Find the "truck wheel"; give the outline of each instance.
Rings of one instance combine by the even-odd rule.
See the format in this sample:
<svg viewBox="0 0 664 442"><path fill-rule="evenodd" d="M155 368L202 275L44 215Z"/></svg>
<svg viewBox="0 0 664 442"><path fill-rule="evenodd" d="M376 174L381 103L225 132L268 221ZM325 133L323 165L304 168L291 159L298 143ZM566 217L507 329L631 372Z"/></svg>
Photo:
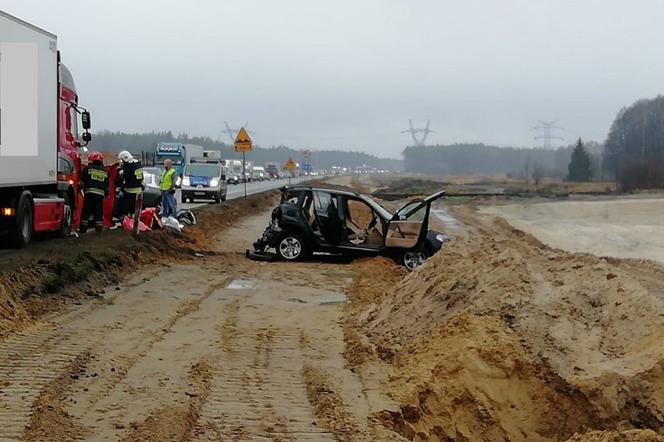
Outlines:
<svg viewBox="0 0 664 442"><path fill-rule="evenodd" d="M61 227L59 231L59 236L64 237L68 237L71 232L71 228L73 220L73 209L71 205L70 200L69 194L64 194L63 199L65 200L64 207L64 211L65 211L62 222Z"/></svg>
<svg viewBox="0 0 664 442"><path fill-rule="evenodd" d="M296 261L301 260L308 256L309 252L307 245L300 234L290 232L285 232L278 241L276 248L277 253L281 259L289 261Z"/></svg>
<svg viewBox="0 0 664 442"><path fill-rule="evenodd" d="M19 198L19 201L16 210L15 224L10 231L10 241L14 247L21 248L25 247L30 243L33 231L33 210L30 192L24 191Z"/></svg>

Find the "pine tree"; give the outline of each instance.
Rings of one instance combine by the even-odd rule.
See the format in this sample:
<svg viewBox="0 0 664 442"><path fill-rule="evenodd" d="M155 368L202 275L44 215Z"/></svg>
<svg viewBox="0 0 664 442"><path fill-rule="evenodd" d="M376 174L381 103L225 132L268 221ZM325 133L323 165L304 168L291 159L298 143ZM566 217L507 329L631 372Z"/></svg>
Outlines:
<svg viewBox="0 0 664 442"><path fill-rule="evenodd" d="M589 181L591 177L590 158L580 137L579 138L572 153L570 162L568 166L568 181L574 181L585 182Z"/></svg>

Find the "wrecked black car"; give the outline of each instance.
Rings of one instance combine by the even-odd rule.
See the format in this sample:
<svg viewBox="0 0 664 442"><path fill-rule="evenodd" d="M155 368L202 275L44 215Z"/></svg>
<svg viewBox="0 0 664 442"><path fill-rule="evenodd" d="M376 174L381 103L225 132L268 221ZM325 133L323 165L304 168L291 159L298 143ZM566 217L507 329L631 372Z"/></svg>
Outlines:
<svg viewBox="0 0 664 442"><path fill-rule="evenodd" d="M270 224L255 243L253 252L247 251L247 257L264 260L274 256L269 249L274 249L279 258L290 261L306 259L316 252L359 255L381 255L394 257L411 271L439 250L450 239L442 233L428 230L428 224L431 204L446 194L443 190L426 198L410 201L393 214L372 199L359 193L325 188L299 187L283 187L279 206L273 210Z"/></svg>

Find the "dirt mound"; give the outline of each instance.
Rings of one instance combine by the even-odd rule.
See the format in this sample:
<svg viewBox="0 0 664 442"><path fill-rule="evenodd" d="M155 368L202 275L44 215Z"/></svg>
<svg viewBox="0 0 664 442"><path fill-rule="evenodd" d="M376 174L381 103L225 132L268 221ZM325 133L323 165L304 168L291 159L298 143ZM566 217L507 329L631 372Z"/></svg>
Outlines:
<svg viewBox="0 0 664 442"><path fill-rule="evenodd" d="M664 433L664 348L661 344L664 333L664 282L645 284L618 266L592 256L573 254L547 248L533 238L501 221L483 226L475 236L456 239L420 268L377 296L375 304L364 299L355 306L355 292L351 292L351 313L366 339L364 345L393 357L380 358L394 365L389 390L402 405L401 411L383 416L385 422L412 440L560 440L588 430L626 430L643 427Z"/></svg>
<svg viewBox="0 0 664 442"><path fill-rule="evenodd" d="M657 434L651 430L629 430L624 432L612 431L593 431L583 434L576 434L568 440L571 442L660 442L664 441L664 437Z"/></svg>

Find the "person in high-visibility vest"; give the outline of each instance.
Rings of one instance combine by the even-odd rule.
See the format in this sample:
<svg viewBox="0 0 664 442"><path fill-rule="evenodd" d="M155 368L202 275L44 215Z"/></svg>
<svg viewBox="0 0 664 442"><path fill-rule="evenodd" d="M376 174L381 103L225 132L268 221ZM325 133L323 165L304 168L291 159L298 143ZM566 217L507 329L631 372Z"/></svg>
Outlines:
<svg viewBox="0 0 664 442"><path fill-rule="evenodd" d="M175 196L177 175L176 170L173 168L171 159L166 159L164 162L164 170L161 177L160 187L162 200L162 217L167 217L170 215L177 218L177 204Z"/></svg>
<svg viewBox="0 0 664 442"><path fill-rule="evenodd" d="M103 227L103 201L109 192L109 177L104 167L102 154L95 152L91 152L88 156L88 165L83 169L81 177L80 184L84 192L84 198L79 232L85 233L88 228L93 228L98 232L102 231Z"/></svg>
<svg viewBox="0 0 664 442"><path fill-rule="evenodd" d="M119 187L121 194L118 203L120 216L127 215L131 217L134 215L137 195L141 194L143 190L142 184L143 180L143 173L140 161L134 158L132 154L125 150L120 153L118 157L121 161L121 165L116 180L116 187Z"/></svg>

